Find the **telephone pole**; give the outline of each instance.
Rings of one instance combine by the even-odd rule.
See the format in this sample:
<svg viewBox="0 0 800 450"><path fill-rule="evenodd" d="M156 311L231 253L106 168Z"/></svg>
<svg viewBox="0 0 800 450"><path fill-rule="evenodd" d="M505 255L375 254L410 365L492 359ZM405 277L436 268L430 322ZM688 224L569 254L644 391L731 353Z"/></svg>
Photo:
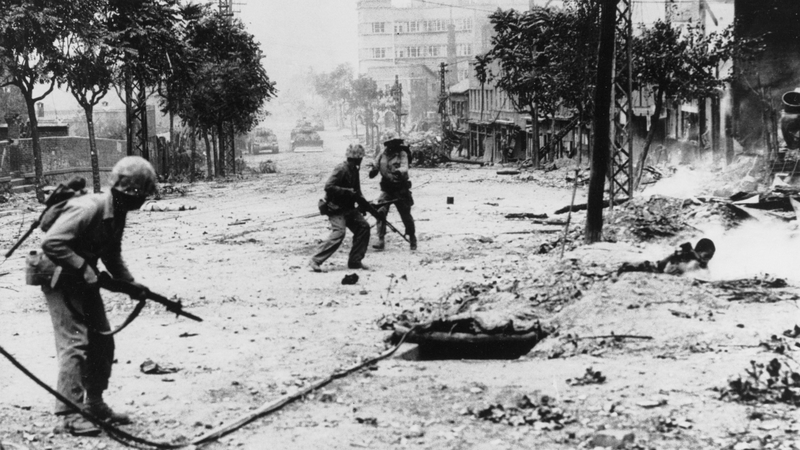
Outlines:
<svg viewBox="0 0 800 450"><path fill-rule="evenodd" d="M400 84L398 75L396 75L394 85L391 90L391 93L395 101L394 104L394 110L396 122L396 131L399 138L401 134L402 124L402 84Z"/></svg>
<svg viewBox="0 0 800 450"><path fill-rule="evenodd" d="M447 116L447 101L446 82L447 64L443 62L440 65L440 86L439 107L439 111L441 119L442 135L442 139L441 143L442 147L442 152L444 152L447 133L449 126L449 120Z"/></svg>

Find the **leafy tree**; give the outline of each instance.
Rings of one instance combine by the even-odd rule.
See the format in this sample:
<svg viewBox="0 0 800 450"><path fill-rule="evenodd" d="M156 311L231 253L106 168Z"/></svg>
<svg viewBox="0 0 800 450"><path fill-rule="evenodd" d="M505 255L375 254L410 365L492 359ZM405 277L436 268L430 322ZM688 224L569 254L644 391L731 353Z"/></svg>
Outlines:
<svg viewBox="0 0 800 450"><path fill-rule="evenodd" d="M657 21L649 26L641 26L640 33L634 37L632 67L633 79L640 88L650 86L654 100L654 110L651 121L654 125L662 113L666 101L683 102L707 98L716 95L727 80L717 76L716 70L722 62L730 59L735 49L732 38L732 26L718 32L707 33L699 26L676 26L669 21ZM641 179L645 162L655 136L656 127L652 125L646 137L645 143L636 170L636 187Z"/></svg>
<svg viewBox="0 0 800 450"><path fill-rule="evenodd" d="M344 63L337 66L334 70L329 73L322 73L317 75L314 80L315 91L330 105L335 109L338 117L340 127L344 127L344 121L345 109L352 95L353 68L350 64Z"/></svg>
<svg viewBox="0 0 800 450"><path fill-rule="evenodd" d="M26 110L26 106L25 101L18 89L14 86L8 86L0 88L0 120L3 120L8 114L18 114Z"/></svg>
<svg viewBox="0 0 800 450"><path fill-rule="evenodd" d="M59 42L59 51L55 65L60 81L66 85L84 111L87 125L94 192L100 192L100 177L93 109L106 95L111 88L114 78L114 69L122 51L112 46L107 27L109 17L111 13L108 3L101 0L83 1L84 20Z"/></svg>
<svg viewBox="0 0 800 450"><path fill-rule="evenodd" d="M489 17L495 33L492 39L492 47L485 55L477 57L475 68L478 80L482 83L491 82L507 93L515 109L521 112L527 112L533 117L538 117L540 112L553 118L561 106L576 110L583 121L591 115L591 103L596 67L596 50L598 6L597 2L586 0L568 0L563 8L545 7L533 7L530 11L498 10Z"/></svg>
<svg viewBox="0 0 800 450"><path fill-rule="evenodd" d="M113 38L111 45L124 51L115 82L126 105L128 134L128 153L132 155L134 143L138 140L135 131L134 112L146 110L146 103L153 90L170 70L170 54L175 54L181 46L179 27L182 23L181 11L178 0L107 0L113 12L108 23L108 30ZM144 151L142 156L149 160L149 151ZM137 125L147 130L147 123L142 123ZM139 143L146 149L146 142ZM146 120L146 113L142 115Z"/></svg>
<svg viewBox="0 0 800 450"><path fill-rule="evenodd" d="M257 125L264 103L277 94L275 83L270 81L261 62L262 54L258 45L240 22L226 17L206 8L187 28L186 38L195 62L176 69L184 72L175 76L189 82L176 84L175 101L168 106L168 110L174 111L189 125L206 131L215 130L219 136L228 130L223 130L223 124L230 124L235 134L245 134Z"/></svg>
<svg viewBox="0 0 800 450"><path fill-rule="evenodd" d="M352 109L360 114L366 127L366 133L367 145L372 145L375 138L373 128L375 121L374 119L376 114L381 108L381 103L380 101L383 96L383 92L378 89L376 81L369 76L362 75L351 81L351 88L352 94L349 100L349 103Z"/></svg>
<svg viewBox="0 0 800 450"><path fill-rule="evenodd" d="M40 202L44 202L42 158L35 104L51 93L57 81L52 72L56 43L69 33L70 24L82 17L79 13L80 5L58 0L0 0L0 67L4 68L0 82L0 88L13 85L18 88L24 99L30 122L37 198ZM43 85L45 90L37 95L34 91L38 85Z"/></svg>

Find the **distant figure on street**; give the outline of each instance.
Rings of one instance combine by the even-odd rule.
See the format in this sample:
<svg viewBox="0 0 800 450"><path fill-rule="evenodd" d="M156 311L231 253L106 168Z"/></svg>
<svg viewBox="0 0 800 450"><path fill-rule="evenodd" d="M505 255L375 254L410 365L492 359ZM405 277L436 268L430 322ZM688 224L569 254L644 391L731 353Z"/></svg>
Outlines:
<svg viewBox="0 0 800 450"><path fill-rule="evenodd" d="M353 234L353 242L348 261L348 269L368 269L362 262L369 244L370 226L356 206L356 199L362 196L359 173L360 167L365 151L361 145L351 144L346 151L347 160L336 166L325 185L325 198L321 200L319 205L321 213L328 216L330 222L331 232L327 239L320 245L316 254L310 259L309 266L313 272L322 272L321 265L326 260L339 248L345 237L345 228L350 229Z"/></svg>
<svg viewBox="0 0 800 450"><path fill-rule="evenodd" d="M105 403L103 393L107 389L112 369L115 348L98 283L97 263L100 259L109 273L115 278L136 284L146 293L146 288L135 283L121 255L121 242L128 212L140 208L148 196L154 194L156 189L156 174L151 164L139 156L129 156L121 159L113 168L111 174L112 189L103 193L77 196L67 201L59 210L43 239L42 247L45 263L40 271L44 279L32 284L41 285L53 323L59 369L57 384L58 392L72 402L106 423L126 424L131 422L128 416L114 411ZM101 432L100 428L77 413L67 404L56 401L55 414L61 416L64 430L74 435L88 436L97 435Z"/></svg>
<svg viewBox="0 0 800 450"><path fill-rule="evenodd" d="M405 228L405 233L409 238L411 250L417 250L417 243L414 220L411 214L411 208L414 203L410 189L412 184L409 178L409 172L410 150L399 137L392 135L384 143L385 149L376 157L374 162L369 163L369 178L374 178L379 172L381 176L380 186L382 190L377 204L394 201ZM377 250L383 250L385 246L386 222L379 220L377 224L378 242L372 247ZM391 205L386 205L379 208L379 211L385 219Z"/></svg>

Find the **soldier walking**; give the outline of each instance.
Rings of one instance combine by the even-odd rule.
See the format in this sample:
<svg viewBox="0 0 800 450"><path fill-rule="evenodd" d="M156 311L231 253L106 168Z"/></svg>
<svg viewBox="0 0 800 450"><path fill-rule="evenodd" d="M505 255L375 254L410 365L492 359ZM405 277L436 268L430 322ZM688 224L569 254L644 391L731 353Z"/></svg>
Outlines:
<svg viewBox="0 0 800 450"><path fill-rule="evenodd" d="M98 285L97 263L100 259L113 277L133 283L134 279L121 256L121 243L127 212L140 208L148 196L155 192L156 176L153 167L143 158L130 156L122 159L112 168L110 192L77 196L58 207L58 213L43 239L42 249L48 270L40 270L45 276L41 287L47 302L54 329L59 368L57 386L58 392L96 417L110 423L125 424L130 422L129 416L114 411L104 402L103 393L107 389L114 359L115 346ZM62 419L63 428L72 434L85 436L98 435L101 430L64 403L57 401L55 411ZM134 282L145 294L146 288Z"/></svg>
<svg viewBox="0 0 800 450"><path fill-rule="evenodd" d="M359 173L361 163L365 154L364 148L360 145L350 145L346 151L346 161L337 165L325 185L325 199L320 201L320 212L328 216L330 222L331 232L327 239L319 246L317 253L310 259L309 266L313 272L322 272L321 265L339 248L345 237L345 228L350 229L353 234L353 242L348 261L348 269L368 269L362 262L366 253L369 242L370 226L356 206L356 200L362 196Z"/></svg>
<svg viewBox="0 0 800 450"><path fill-rule="evenodd" d="M414 203L410 189L412 184L409 178L409 169L410 151L408 147L404 145L404 140L399 138L390 136L388 140L384 142L384 149L369 166L370 167L369 178L374 178L379 172L381 176L380 184L381 192L377 203L394 202L405 228L405 233L409 238L411 250L417 250L417 243L414 220L411 214L411 208ZM385 246L386 220L378 220L377 226L378 242L372 246L375 250L383 250ZM379 211L384 218L388 213L390 205L388 204L381 207Z"/></svg>

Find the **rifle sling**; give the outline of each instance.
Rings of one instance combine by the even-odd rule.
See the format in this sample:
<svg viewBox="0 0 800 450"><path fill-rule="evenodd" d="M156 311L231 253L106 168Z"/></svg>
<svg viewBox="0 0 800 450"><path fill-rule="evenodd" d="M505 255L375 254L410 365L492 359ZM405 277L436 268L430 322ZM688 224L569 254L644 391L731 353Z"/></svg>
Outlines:
<svg viewBox="0 0 800 450"><path fill-rule="evenodd" d="M91 326L85 315L76 310L72 304L68 301L65 301L65 304L74 317L81 322L91 331L104 336L112 336L120 332L136 319L143 309L146 304L146 300L139 300L137 304L121 325L113 330L105 331L98 330Z"/></svg>

